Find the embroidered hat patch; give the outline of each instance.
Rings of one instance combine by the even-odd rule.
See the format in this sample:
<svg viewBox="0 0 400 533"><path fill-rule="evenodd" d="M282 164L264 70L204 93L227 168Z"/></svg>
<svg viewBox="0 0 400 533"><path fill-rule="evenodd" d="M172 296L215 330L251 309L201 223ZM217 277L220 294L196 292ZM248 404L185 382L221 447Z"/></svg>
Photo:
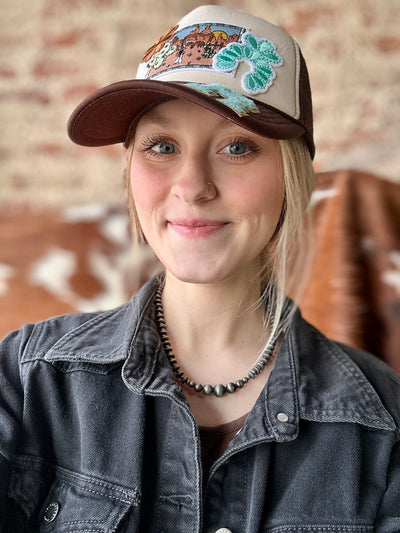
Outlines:
<svg viewBox="0 0 400 533"><path fill-rule="evenodd" d="M274 68L283 65L283 60L277 51L274 43L267 39L258 38L255 34L246 28L234 25L209 23L200 23L179 29L175 26L159 39L155 45L146 52L142 62L146 64L145 79L156 79L161 74L181 69L206 69L235 76L238 67L241 62L246 62L250 67L250 71L243 75L241 85L244 91L253 95L266 92L273 82L276 76Z"/></svg>
<svg viewBox="0 0 400 533"><path fill-rule="evenodd" d="M239 117L246 116L251 112L254 113L259 113L259 110L254 101L235 91L218 83L208 84L187 83L187 86L195 89L209 95L210 96L218 99L227 106L234 110Z"/></svg>
<svg viewBox="0 0 400 533"><path fill-rule="evenodd" d="M266 39L260 39L250 32L246 32L243 36L241 44L237 43L231 43L216 54L213 61L213 65L218 71L235 73L240 62L246 62L251 66L251 71L243 76L242 81L242 86L245 91L251 94L255 94L267 91L276 76L273 66L281 66L283 63L282 59L276 51L275 45L270 41Z"/></svg>

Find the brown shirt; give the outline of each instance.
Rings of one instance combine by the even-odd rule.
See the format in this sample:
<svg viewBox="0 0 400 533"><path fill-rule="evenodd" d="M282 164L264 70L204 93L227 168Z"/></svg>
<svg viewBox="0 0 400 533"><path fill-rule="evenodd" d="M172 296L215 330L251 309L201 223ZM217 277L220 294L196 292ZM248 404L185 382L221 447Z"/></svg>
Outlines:
<svg viewBox="0 0 400 533"><path fill-rule="evenodd" d="M241 417L231 422L214 427L200 427L201 452L204 478L205 480L213 464L224 452L227 448L230 442L236 434L243 426L248 414L246 414Z"/></svg>

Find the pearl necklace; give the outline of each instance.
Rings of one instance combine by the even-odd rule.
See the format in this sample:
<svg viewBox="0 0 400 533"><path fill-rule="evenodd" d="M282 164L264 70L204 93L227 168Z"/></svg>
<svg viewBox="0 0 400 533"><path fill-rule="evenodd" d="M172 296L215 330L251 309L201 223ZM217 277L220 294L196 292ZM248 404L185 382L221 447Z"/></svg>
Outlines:
<svg viewBox="0 0 400 533"><path fill-rule="evenodd" d="M203 385L192 380L182 371L175 357L167 332L163 309L162 296L163 285L159 284L156 290L154 302L155 303L156 317L161 340L168 360L175 376L181 383L188 386L196 392L201 393L207 396L213 394L217 397L221 397L228 393L232 394L237 390L243 388L250 380L255 378L265 367L269 361L273 352L275 345L275 339L269 344L264 352L260 356L255 364L247 374L243 377L234 382L230 382L225 385L221 384L211 385L209 384Z"/></svg>

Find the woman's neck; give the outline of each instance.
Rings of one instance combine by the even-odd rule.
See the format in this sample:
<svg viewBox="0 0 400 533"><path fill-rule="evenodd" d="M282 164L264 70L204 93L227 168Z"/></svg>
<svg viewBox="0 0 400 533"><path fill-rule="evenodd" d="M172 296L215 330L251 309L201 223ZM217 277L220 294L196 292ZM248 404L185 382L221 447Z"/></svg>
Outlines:
<svg viewBox="0 0 400 533"><path fill-rule="evenodd" d="M180 282L167 273L162 297L166 327L176 360L186 376L198 383L215 385L235 382L247 374L264 348L269 334L264 325L264 308L259 304L260 294L260 283L251 283L247 280L206 285L194 285ZM232 421L249 412L266 383L274 365L275 360L271 359L265 369L253 380L237 392L218 398L213 395L205 396L187 387L183 388L184 394L200 426L214 426Z"/></svg>
<svg viewBox="0 0 400 533"><path fill-rule="evenodd" d="M213 358L235 353L239 354L245 351L249 353L245 360L254 360L265 344L267 337L264 325L264 309L260 303L260 284L258 280L251 281L247 279L229 280L219 283L203 285L182 282L167 273L163 295L164 312L168 331L178 357L202 357L213 352Z"/></svg>

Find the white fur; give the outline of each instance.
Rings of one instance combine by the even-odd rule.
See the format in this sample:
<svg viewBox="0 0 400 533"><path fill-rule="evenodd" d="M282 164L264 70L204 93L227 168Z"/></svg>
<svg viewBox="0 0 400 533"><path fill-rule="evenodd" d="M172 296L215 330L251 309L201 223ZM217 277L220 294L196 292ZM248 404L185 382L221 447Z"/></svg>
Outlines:
<svg viewBox="0 0 400 533"><path fill-rule="evenodd" d="M14 275L15 269L15 268L9 265L5 264L0 264L0 296L6 294L8 289L8 285L7 281Z"/></svg>

